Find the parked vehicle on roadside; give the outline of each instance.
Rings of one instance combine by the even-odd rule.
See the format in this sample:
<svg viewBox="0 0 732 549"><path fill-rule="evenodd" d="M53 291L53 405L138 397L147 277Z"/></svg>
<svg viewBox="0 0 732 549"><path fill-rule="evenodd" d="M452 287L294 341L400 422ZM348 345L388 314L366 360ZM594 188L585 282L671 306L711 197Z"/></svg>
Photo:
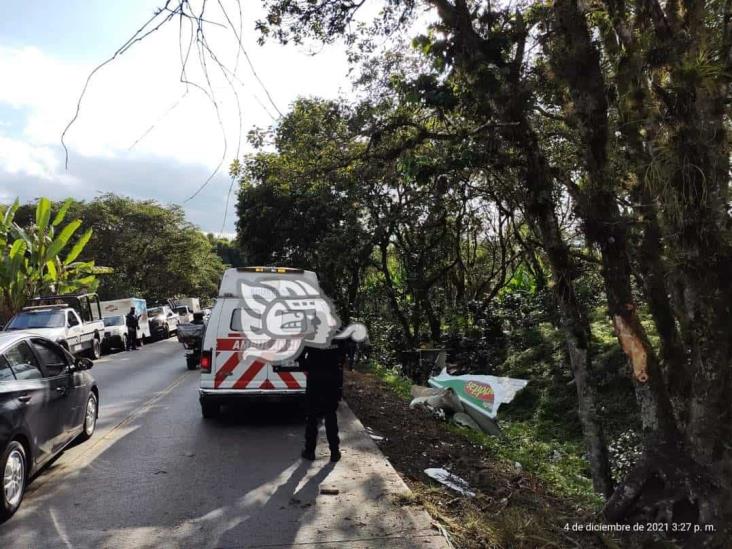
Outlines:
<svg viewBox="0 0 732 549"><path fill-rule="evenodd" d="M186 297L177 299L175 303L176 307L186 305L188 308L191 313L196 313L201 311L200 298Z"/></svg>
<svg viewBox="0 0 732 549"><path fill-rule="evenodd" d="M186 357L187 369L192 370L198 368L200 360L200 354L203 342L203 339L206 327L205 323L191 323L178 325L177 337L178 341L182 343L186 352Z"/></svg>
<svg viewBox="0 0 732 549"><path fill-rule="evenodd" d="M73 295L49 296L31 299L29 306L24 308L12 318L5 327L3 331L27 331L47 338L59 344L75 355L84 354L96 360L101 356L101 345L105 330L99 300L96 294L75 294Z"/></svg>
<svg viewBox="0 0 732 549"><path fill-rule="evenodd" d="M179 305L174 308L175 313L178 315L179 320L181 324L185 324L189 323L193 321L193 311L186 305Z"/></svg>
<svg viewBox="0 0 732 549"><path fill-rule="evenodd" d="M151 336L156 339L166 339L170 337L172 333L176 332L180 321L178 315L167 305L153 307L148 309L148 316Z"/></svg>
<svg viewBox="0 0 732 549"><path fill-rule="evenodd" d="M306 382L305 374L296 360L286 360L275 363L267 361L265 352L253 361L251 356L243 358L243 351L248 347L271 349L265 341L260 347L245 336L242 321L244 311L250 312L244 298L246 288L256 288L263 280L271 283L280 277L291 283L293 278L301 280L311 287L318 288L318 281L315 272L296 269L273 267L241 267L227 269L223 275L218 296L205 332L200 361L201 372L199 396L203 417L208 418L217 416L221 405L243 399L283 399L302 398L305 392ZM290 324L307 322L304 311L286 317L282 309L279 316L274 315L283 324L279 327L287 332ZM262 297L269 294L273 300L276 293L274 289L262 287ZM286 293L279 298L290 297L294 301L300 301L297 295ZM257 306L265 307L262 301ZM260 324L263 316L261 312Z"/></svg>
<svg viewBox="0 0 732 549"><path fill-rule="evenodd" d="M152 336L149 321L149 314L147 308L146 300L139 298L125 298L123 299L105 301L101 302L102 312L103 317L122 315L128 314L131 308L135 307L135 314L139 317L138 321L139 327L137 331L137 337L138 341Z"/></svg>
<svg viewBox="0 0 732 549"><path fill-rule="evenodd" d="M102 344L103 350L108 351L112 349L127 350L128 332L126 324L126 319L124 315L116 315L104 317L105 332Z"/></svg>
<svg viewBox="0 0 732 549"><path fill-rule="evenodd" d="M0 490L0 522L6 520L16 512L22 501L28 482L40 468L76 439L87 440L94 434L98 415L99 393L95 380L88 371L94 363L86 358L76 358L59 345L46 338L23 332L0 332L0 472L2 479Z"/></svg>

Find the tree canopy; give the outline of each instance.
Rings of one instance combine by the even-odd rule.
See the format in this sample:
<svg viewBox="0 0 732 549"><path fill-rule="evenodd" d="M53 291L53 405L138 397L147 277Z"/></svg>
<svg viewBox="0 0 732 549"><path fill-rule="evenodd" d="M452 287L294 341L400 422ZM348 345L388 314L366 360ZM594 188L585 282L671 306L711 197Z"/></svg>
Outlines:
<svg viewBox="0 0 732 549"><path fill-rule="evenodd" d="M268 15L259 25L262 39L297 42L347 40L358 72L359 99L350 103L300 100L271 132L257 134L271 145L243 163L239 204L239 242L257 260L299 261L324 271L331 287L341 288L358 279L355 314L382 313L397 323L400 340L414 346L423 338L442 339L457 316L474 327L486 307L496 309L517 277L531 276L535 295L549 289L553 312L548 316L562 335L577 394L577 405L595 490L608 498L604 510L607 520L651 520L662 514L672 521L690 514L697 522L718 525L716 540L725 539L732 466L731 429L732 258L729 199L729 115L732 50L731 7L724 3L646 2L631 4L609 0L587 4L572 0L511 5L465 0L387 0L374 20L364 21L360 11L366 2L266 0ZM604 370L595 321L598 306L628 363L644 450L629 475L611 475L602 408ZM422 7L430 9L435 21L406 44L399 38L413 27ZM341 271L324 266L323 254L336 255ZM386 50L378 44L391 37Z"/></svg>
<svg viewBox="0 0 732 549"><path fill-rule="evenodd" d="M223 264L206 235L186 220L183 210L177 206L164 206L153 200L140 201L107 193L90 201L70 201L65 204L70 215L81 220L84 226L94 231L81 255L82 259L94 260L97 264L111 267L113 271L99 277L99 295L102 300L129 297L140 297L153 302L179 296L211 297L216 295ZM17 210L16 220L22 227L30 222L33 205L26 205ZM60 209L62 205L56 203L55 208Z"/></svg>

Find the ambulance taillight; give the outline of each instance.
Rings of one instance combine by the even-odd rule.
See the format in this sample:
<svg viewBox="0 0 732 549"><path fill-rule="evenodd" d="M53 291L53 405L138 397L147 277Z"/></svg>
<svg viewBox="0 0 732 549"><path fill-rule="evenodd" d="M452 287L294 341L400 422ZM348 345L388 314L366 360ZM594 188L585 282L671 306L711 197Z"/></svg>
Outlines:
<svg viewBox="0 0 732 549"><path fill-rule="evenodd" d="M200 363L200 368L203 373L210 373L212 364L212 350L205 350L201 352Z"/></svg>

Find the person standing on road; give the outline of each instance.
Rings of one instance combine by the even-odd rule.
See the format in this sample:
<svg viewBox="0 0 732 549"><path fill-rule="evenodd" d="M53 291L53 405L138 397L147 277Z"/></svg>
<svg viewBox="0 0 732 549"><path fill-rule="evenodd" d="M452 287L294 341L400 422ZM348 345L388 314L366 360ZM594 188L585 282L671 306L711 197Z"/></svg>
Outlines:
<svg viewBox="0 0 732 549"><path fill-rule="evenodd" d="M137 350L137 331L139 327L139 317L135 313L136 311L134 307L131 307L130 312L126 315L127 337L127 350Z"/></svg>
<svg viewBox="0 0 732 549"><path fill-rule="evenodd" d="M331 453L330 462L338 462L342 456L339 450L340 443L336 413L343 389L343 368L347 360L346 345L344 340L333 339L330 346L323 349L306 346L298 360L302 368L307 374L306 396L307 412L305 434L305 447L301 454L304 459L314 460L320 418L324 419L327 438Z"/></svg>

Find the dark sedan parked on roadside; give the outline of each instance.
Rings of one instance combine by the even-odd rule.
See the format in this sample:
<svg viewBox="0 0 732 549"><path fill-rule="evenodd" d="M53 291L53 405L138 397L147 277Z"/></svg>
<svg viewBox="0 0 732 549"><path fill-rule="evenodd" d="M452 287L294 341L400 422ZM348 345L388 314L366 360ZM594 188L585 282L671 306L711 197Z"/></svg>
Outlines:
<svg viewBox="0 0 732 549"><path fill-rule="evenodd" d="M0 522L8 519L19 507L29 480L44 465L76 439L86 440L94 434L98 413L99 395L95 380L87 370L93 366L92 360L74 357L54 342L30 333L0 333L0 453L0 471L3 475L0 490Z"/></svg>

